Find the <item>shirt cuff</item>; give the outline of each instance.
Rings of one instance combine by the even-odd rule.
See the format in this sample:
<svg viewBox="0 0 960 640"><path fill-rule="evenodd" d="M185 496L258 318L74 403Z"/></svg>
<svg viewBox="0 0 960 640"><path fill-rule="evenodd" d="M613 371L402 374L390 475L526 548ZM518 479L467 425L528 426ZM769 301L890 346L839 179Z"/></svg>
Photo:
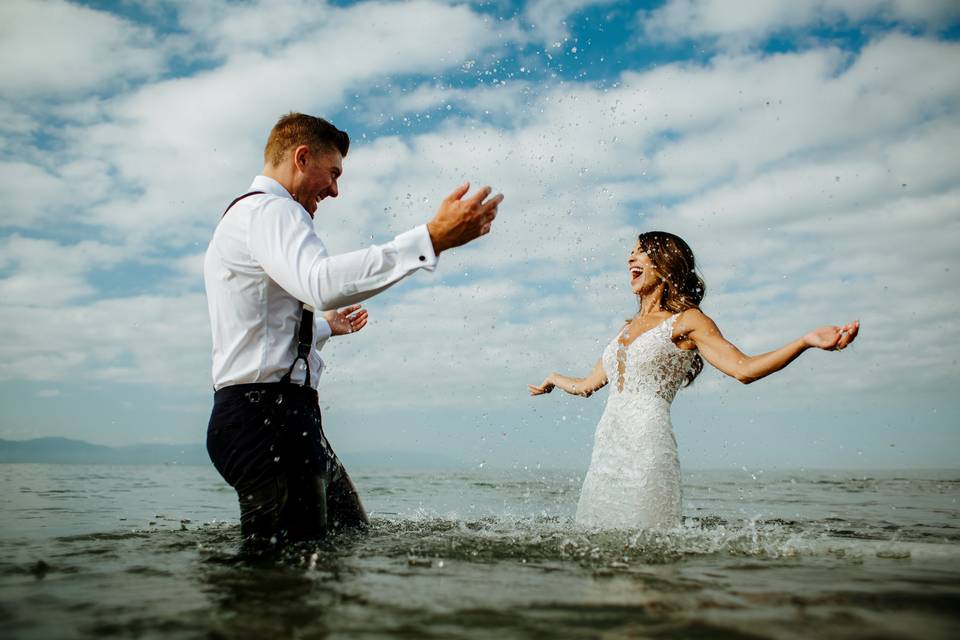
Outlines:
<svg viewBox="0 0 960 640"><path fill-rule="evenodd" d="M434 271L438 262L438 258L433 248L433 244L426 225L421 225L397 236L394 240L403 265L408 271L418 267L430 271Z"/></svg>
<svg viewBox="0 0 960 640"><path fill-rule="evenodd" d="M315 316L314 338L314 342L317 348L321 348L323 343L330 337L332 336L332 328L329 323L323 315L320 313Z"/></svg>

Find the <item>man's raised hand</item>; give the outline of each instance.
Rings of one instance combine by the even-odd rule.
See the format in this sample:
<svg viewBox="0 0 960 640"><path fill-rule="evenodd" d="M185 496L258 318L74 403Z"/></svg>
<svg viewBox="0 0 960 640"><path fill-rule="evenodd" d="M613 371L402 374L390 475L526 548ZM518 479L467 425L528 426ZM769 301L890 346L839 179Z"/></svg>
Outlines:
<svg viewBox="0 0 960 640"><path fill-rule="evenodd" d="M468 198L464 198L471 185L467 182L457 188L443 200L434 218L427 225L429 235L432 241L435 253L439 255L442 251L465 244L489 232L497 212L497 208L504 196L499 193L487 199L492 190L489 186L485 186Z"/></svg>

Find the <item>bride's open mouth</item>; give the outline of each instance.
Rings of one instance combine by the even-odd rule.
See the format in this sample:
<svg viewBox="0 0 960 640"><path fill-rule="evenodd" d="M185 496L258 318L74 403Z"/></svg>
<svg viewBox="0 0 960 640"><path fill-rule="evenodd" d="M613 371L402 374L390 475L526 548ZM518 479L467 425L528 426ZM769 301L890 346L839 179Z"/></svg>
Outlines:
<svg viewBox="0 0 960 640"><path fill-rule="evenodd" d="M631 267L630 269L631 281L635 280L641 277L643 272L642 268L636 267Z"/></svg>

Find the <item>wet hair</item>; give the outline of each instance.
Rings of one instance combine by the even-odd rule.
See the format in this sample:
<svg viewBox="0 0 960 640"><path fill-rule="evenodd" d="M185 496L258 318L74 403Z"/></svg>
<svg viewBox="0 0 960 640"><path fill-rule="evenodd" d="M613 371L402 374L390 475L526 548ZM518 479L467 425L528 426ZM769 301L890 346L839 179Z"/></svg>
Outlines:
<svg viewBox="0 0 960 640"><path fill-rule="evenodd" d="M671 233L659 231L641 233L638 238L640 248L649 258L657 271L664 280L664 287L661 305L664 309L676 313L698 307L705 294L705 283L697 272L694 254L688 244L681 238ZM697 353L687 374L685 386L689 386L703 369L704 364L701 356Z"/></svg>
<svg viewBox="0 0 960 640"><path fill-rule="evenodd" d="M325 119L300 113L292 112L281 117L270 132L264 151L264 161L274 167L282 163L287 152L301 145L307 145L313 153L322 153L336 150L340 152L341 156L346 157L350 142L348 134L341 130Z"/></svg>

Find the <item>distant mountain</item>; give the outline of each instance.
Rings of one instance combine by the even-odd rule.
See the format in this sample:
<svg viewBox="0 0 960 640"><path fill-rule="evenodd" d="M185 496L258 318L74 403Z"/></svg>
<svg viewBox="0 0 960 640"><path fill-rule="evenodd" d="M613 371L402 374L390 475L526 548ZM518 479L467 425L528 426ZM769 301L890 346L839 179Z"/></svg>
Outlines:
<svg viewBox="0 0 960 640"><path fill-rule="evenodd" d="M153 464L211 465L204 443L178 445L162 444L143 444L120 447L114 447L92 444L84 441L57 437L49 437L18 441L0 439L0 463L92 464L126 464L130 465ZM406 470L427 469L455 469L461 466L451 459L436 454L409 452L347 452L338 454L348 469L367 468Z"/></svg>
<svg viewBox="0 0 960 640"><path fill-rule="evenodd" d="M0 440L0 463L107 464L184 464L189 465L210 464L204 445L198 444L175 445L157 444L148 444L119 447L109 447L72 439L52 437L20 441Z"/></svg>

